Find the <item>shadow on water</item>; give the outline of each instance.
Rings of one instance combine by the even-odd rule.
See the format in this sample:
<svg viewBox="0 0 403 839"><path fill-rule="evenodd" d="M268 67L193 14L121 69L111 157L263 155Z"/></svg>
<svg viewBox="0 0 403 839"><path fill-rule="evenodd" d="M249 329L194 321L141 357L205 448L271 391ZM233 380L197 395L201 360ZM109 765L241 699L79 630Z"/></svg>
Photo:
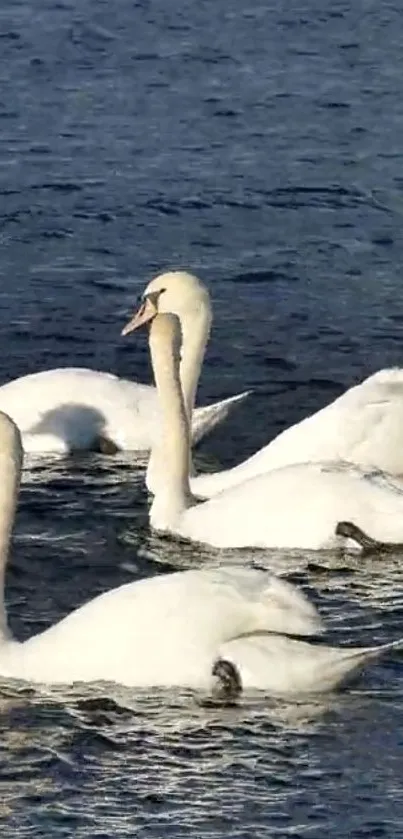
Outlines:
<svg viewBox="0 0 403 839"><path fill-rule="evenodd" d="M106 431L107 421L105 416L99 410L84 404L66 402L49 411L44 412L39 421L29 429L29 436L39 452L41 451L41 437L51 436L55 441L60 447L60 451L79 451L84 449L111 455L117 453L118 447L110 440Z"/></svg>

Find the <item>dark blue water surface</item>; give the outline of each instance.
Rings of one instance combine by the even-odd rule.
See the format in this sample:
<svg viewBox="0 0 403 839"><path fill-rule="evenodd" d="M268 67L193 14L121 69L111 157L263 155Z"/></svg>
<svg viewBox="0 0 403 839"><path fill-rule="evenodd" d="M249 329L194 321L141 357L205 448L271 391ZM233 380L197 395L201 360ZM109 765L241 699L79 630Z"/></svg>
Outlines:
<svg viewBox="0 0 403 839"><path fill-rule="evenodd" d="M137 294L157 271L175 267L191 268L209 283L215 307L215 326L201 382L201 402L252 387L255 393L243 410L201 447L201 458L217 466L238 462L285 427L328 402L348 386L381 367L401 363L403 310L403 7L395 0L284 0L242 3L238 0L143 0L3 0L0 11L0 324L1 380L58 365L84 365L145 381L150 378L145 335L123 340L118 335ZM289 706L259 697L245 698L237 709L203 709L192 696L174 692L142 694L115 689L30 690L4 684L0 693L0 824L3 837L92 837L98 839L185 837L401 837L403 819L403 670L397 657L373 669L354 692L309 705ZM163 542L148 533L143 463L131 456L108 459L91 455L26 464L13 558L7 581L11 624L21 638L38 631L97 593L134 578L217 560L215 553ZM316 597L337 642L389 640L403 633L403 577L400 556L368 561L269 556L257 560L287 573ZM253 562L245 553L237 561Z"/></svg>

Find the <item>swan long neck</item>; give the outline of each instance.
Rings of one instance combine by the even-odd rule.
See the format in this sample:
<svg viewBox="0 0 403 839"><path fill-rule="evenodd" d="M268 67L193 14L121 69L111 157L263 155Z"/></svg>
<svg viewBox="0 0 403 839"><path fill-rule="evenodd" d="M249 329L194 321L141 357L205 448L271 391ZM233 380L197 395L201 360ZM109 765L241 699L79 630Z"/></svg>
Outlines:
<svg viewBox="0 0 403 839"><path fill-rule="evenodd" d="M203 308L193 314L181 319L182 340L180 370L180 379L186 413L190 423L195 404L197 388L211 326L212 318L210 308Z"/></svg>
<svg viewBox="0 0 403 839"><path fill-rule="evenodd" d="M193 503L189 485L189 456L190 442L189 427L179 375L179 352L177 346L179 334L179 322L176 316L168 314L160 314L153 321L150 332L150 346L152 363L161 411L161 436L153 448L151 456L163 479L158 482L150 516L152 525L159 530L171 530L181 513Z"/></svg>
<svg viewBox="0 0 403 839"><path fill-rule="evenodd" d="M10 635L8 628L5 600L5 581L7 564L9 553L12 530L14 521L20 482L22 457L22 450L19 445L19 450L11 452L5 451L0 453L0 571L0 643L8 639Z"/></svg>

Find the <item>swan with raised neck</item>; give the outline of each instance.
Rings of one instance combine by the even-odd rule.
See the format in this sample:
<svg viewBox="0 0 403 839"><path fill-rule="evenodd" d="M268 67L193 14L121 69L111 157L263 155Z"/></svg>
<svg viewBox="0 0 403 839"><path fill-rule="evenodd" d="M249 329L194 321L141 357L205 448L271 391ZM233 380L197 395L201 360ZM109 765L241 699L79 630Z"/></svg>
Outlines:
<svg viewBox="0 0 403 839"><path fill-rule="evenodd" d="M122 330L122 335L126 335L154 318L157 313L172 313L178 316L181 328L181 345L180 378L187 416L191 419L194 407L198 382L212 323L212 308L208 289L196 276L185 271L170 271L156 276L147 286L143 294L142 304Z"/></svg>
<svg viewBox="0 0 403 839"><path fill-rule="evenodd" d="M152 320L149 339L152 364L161 408L161 436L153 451L154 467L160 477L150 512L150 523L157 530L169 532L216 547L299 548L315 550L335 548L345 544L345 540L336 530L339 521L351 521L378 541L403 543L403 481L393 480L375 470L366 470L341 462L318 462L292 465L254 477L199 504L192 495L188 476L189 439L188 420L179 382L179 322L176 315L157 314Z"/></svg>
<svg viewBox="0 0 403 839"><path fill-rule="evenodd" d="M190 424L192 420L198 383L212 323L212 309L210 297L207 287L194 275L185 271L170 271L156 276L147 286L143 294L142 303L122 331L122 335L126 335L153 319L158 313L171 313L178 316L180 323L180 363L178 372L187 416ZM155 450L149 458L146 482L149 490L155 492L160 476L155 463ZM192 460L189 456L189 470L193 473Z"/></svg>
<svg viewBox="0 0 403 839"><path fill-rule="evenodd" d="M284 430L254 454L233 467L216 472L191 476L191 489L198 498L208 498L256 476L281 467L299 463L343 460L364 469L377 468L397 476L403 476L403 368L380 370L346 391L328 405ZM158 309L178 314L182 292L182 282L188 300L193 294L195 306L205 293L203 282L195 277L178 272L175 282L169 293L169 307ZM147 484L152 492L158 476L154 474ZM153 315L151 307L147 314Z"/></svg>

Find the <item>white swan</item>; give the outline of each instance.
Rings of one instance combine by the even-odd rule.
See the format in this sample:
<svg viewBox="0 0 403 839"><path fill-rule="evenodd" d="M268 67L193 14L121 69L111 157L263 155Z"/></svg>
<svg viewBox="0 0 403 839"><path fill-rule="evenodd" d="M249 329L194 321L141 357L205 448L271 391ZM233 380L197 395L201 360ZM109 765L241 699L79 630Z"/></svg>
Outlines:
<svg viewBox="0 0 403 839"><path fill-rule="evenodd" d="M386 369L378 372L340 396L334 402L282 432L259 451L237 466L217 473L201 475L191 478L192 493L201 498L207 498L259 474L287 465L312 461L342 460L366 468L375 467L395 475L403 475L403 369ZM183 272L155 278L146 288L145 295L150 295L156 304L144 311L142 323L157 312L170 312L181 317L183 327L186 323L186 313L182 308L182 298L186 300L190 310L193 297L193 306L201 311L209 304L204 285L197 278ZM151 491L155 490L158 475L151 460L146 484ZM133 326L128 326L128 331L138 324L133 320Z"/></svg>
<svg viewBox="0 0 403 839"><path fill-rule="evenodd" d="M13 639L8 629L4 593L4 579L22 465L22 446L19 431L10 418L0 414L0 676L47 684L101 681L115 682L129 686L180 686L207 690L216 688L230 694L242 688L260 688L278 695L302 695L331 690L376 658L403 645L403 640L372 648L335 648L291 639L281 633L309 635L322 631L322 623L313 605L293 586L262 571L238 568L183 571L127 584L98 596L50 628L22 643Z"/></svg>
<svg viewBox="0 0 403 839"><path fill-rule="evenodd" d="M62 368L31 374L12 381L0 387L0 410L8 414L17 424L22 434L24 450L31 453L52 452L65 453L72 450L96 448L103 450L149 450L159 428L158 402L155 387L125 380L108 373L82 368ZM209 296L206 289L201 288L195 299L182 293L176 312L183 321L183 356L181 375L185 401L192 416L192 442L196 442L223 420L234 406L245 399L248 394L243 393L193 411L198 380L211 322ZM153 307L151 295L132 322L134 327L141 324ZM176 278L181 272L162 276ZM202 306L197 302L201 296Z"/></svg>
<svg viewBox="0 0 403 839"><path fill-rule="evenodd" d="M175 315L159 314L152 321L150 332L150 346L152 362L162 412L162 435L152 452L156 472L165 479L158 479L149 519L153 528L217 547L264 547L319 549L330 549L342 544L342 537L335 534L338 521L349 520L379 541L403 543L403 481L390 478L376 470L367 471L343 462L323 462L292 465L257 476L222 492L213 498L198 504L191 494L188 477L189 438L187 417L184 407L179 377L179 321Z"/></svg>

